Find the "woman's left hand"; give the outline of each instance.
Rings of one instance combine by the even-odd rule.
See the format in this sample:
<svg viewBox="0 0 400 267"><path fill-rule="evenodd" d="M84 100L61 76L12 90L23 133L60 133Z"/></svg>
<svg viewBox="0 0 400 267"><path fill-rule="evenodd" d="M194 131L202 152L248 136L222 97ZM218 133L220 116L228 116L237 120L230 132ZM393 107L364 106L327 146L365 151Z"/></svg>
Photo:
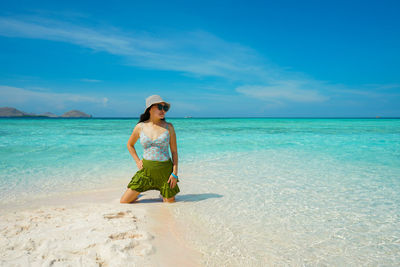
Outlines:
<svg viewBox="0 0 400 267"><path fill-rule="evenodd" d="M170 184L170 188L174 188L176 186L177 182L177 180L174 176L170 175L168 182Z"/></svg>

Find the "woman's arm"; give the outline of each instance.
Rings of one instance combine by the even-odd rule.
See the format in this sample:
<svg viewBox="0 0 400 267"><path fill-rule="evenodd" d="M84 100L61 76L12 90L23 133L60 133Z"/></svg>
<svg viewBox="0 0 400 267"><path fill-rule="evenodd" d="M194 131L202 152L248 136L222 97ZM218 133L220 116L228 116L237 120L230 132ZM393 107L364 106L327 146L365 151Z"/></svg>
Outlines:
<svg viewBox="0 0 400 267"><path fill-rule="evenodd" d="M177 147L176 134L173 126L170 122L169 124L170 138L170 148L172 156L173 166L173 173L178 176L178 154Z"/></svg>
<svg viewBox="0 0 400 267"><path fill-rule="evenodd" d="M142 162L139 158L136 151L134 146L140 136L141 127L140 123L136 125L127 143L127 147L130 153L134 159L139 169L143 168L142 167Z"/></svg>

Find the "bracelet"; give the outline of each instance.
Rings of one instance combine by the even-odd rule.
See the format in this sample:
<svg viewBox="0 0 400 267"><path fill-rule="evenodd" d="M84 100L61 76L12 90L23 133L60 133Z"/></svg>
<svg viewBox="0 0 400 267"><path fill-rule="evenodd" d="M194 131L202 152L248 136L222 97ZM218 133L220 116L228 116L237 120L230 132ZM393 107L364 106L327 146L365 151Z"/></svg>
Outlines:
<svg viewBox="0 0 400 267"><path fill-rule="evenodd" d="M178 179L178 176L173 173L170 174L175 178Z"/></svg>

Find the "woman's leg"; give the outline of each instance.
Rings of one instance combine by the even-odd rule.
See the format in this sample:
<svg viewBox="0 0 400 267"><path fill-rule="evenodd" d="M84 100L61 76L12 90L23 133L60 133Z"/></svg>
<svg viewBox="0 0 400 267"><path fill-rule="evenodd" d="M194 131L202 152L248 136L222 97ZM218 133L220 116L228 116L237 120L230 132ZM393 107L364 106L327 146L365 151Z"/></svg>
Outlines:
<svg viewBox="0 0 400 267"><path fill-rule="evenodd" d="M123 195L120 200L120 203L130 203L134 202L137 198L137 196L141 193L129 188L127 188L127 189Z"/></svg>
<svg viewBox="0 0 400 267"><path fill-rule="evenodd" d="M163 202L169 202L170 203L175 202L175 195L174 197L168 198L163 198Z"/></svg>

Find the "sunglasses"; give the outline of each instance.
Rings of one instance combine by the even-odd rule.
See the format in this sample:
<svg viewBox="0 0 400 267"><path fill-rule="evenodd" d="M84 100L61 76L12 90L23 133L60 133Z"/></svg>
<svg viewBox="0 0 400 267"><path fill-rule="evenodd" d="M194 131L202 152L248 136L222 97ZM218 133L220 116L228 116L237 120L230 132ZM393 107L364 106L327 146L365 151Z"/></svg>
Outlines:
<svg viewBox="0 0 400 267"><path fill-rule="evenodd" d="M166 112L169 110L169 106L160 104L157 104L158 111L159 109L160 111L163 110Z"/></svg>

